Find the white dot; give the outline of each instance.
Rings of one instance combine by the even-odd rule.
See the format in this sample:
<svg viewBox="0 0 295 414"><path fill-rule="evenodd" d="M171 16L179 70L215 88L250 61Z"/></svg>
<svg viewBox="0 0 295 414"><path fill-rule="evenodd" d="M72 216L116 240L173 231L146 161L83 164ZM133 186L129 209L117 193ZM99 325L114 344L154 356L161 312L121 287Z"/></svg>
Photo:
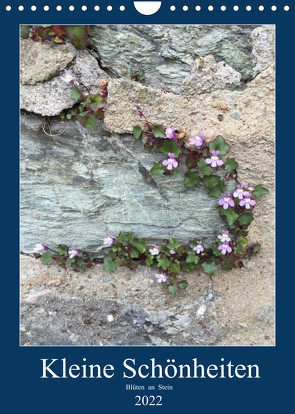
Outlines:
<svg viewBox="0 0 295 414"><path fill-rule="evenodd" d="M34 5L32 5L31 8L32 11L36 11L37 7Z"/></svg>
<svg viewBox="0 0 295 414"><path fill-rule="evenodd" d="M125 6L121 5L123 6L120 6L120 9L119 7L120 11L125 11Z"/></svg>
<svg viewBox="0 0 295 414"><path fill-rule="evenodd" d="M47 5L44 6L44 11L47 11L45 12L49 11L49 6Z"/></svg>
<svg viewBox="0 0 295 414"><path fill-rule="evenodd" d="M112 11L112 6L110 5L108 6L107 7L107 11Z"/></svg>
<svg viewBox="0 0 295 414"><path fill-rule="evenodd" d="M289 11L290 9L291 8L287 5L284 6L284 11Z"/></svg>
<svg viewBox="0 0 295 414"><path fill-rule="evenodd" d="M247 7L246 5L246 10L249 11L253 10L252 9L252 8L249 4Z"/></svg>
<svg viewBox="0 0 295 414"><path fill-rule="evenodd" d="M184 6L183 7L183 11L188 11L188 6L186 5Z"/></svg>
<svg viewBox="0 0 295 414"><path fill-rule="evenodd" d="M224 6L221 6L221 11L226 11L226 6L222 5Z"/></svg>
<svg viewBox="0 0 295 414"><path fill-rule="evenodd" d="M74 11L75 9L76 8L72 5L70 5L69 8L70 11Z"/></svg>
<svg viewBox="0 0 295 414"><path fill-rule="evenodd" d="M239 8L236 4L233 8L234 11L238 11L239 9Z"/></svg>
<svg viewBox="0 0 295 414"><path fill-rule="evenodd" d="M95 7L94 5L94 10L97 11L101 10L100 9L100 8L97 4Z"/></svg>
<svg viewBox="0 0 295 414"><path fill-rule="evenodd" d="M173 4L170 8L170 9L172 12L176 10L176 8Z"/></svg>
<svg viewBox="0 0 295 414"><path fill-rule="evenodd" d="M264 9L264 5L263 7L262 5L258 7L259 11L263 11Z"/></svg>
<svg viewBox="0 0 295 414"><path fill-rule="evenodd" d="M272 7L271 5L271 9L272 11L276 11L277 10L277 6L273 5Z"/></svg>
<svg viewBox="0 0 295 414"><path fill-rule="evenodd" d="M23 11L24 10L24 6L20 5L18 8L19 11Z"/></svg>
<svg viewBox="0 0 295 414"><path fill-rule="evenodd" d="M57 7L56 5L56 9L57 11L61 11L62 10L62 6L58 5Z"/></svg>
<svg viewBox="0 0 295 414"><path fill-rule="evenodd" d="M196 11L200 11L201 10L201 6L197 5L195 8Z"/></svg>
<svg viewBox="0 0 295 414"><path fill-rule="evenodd" d="M209 4L208 9L210 12L214 10L214 8L211 4L210 6Z"/></svg>
<svg viewBox="0 0 295 414"><path fill-rule="evenodd" d="M87 7L88 6L84 5L81 7L82 11L87 11Z"/></svg>
<svg viewBox="0 0 295 414"><path fill-rule="evenodd" d="M7 12L11 11L11 6L9 5L6 6L6 11L9 11Z"/></svg>

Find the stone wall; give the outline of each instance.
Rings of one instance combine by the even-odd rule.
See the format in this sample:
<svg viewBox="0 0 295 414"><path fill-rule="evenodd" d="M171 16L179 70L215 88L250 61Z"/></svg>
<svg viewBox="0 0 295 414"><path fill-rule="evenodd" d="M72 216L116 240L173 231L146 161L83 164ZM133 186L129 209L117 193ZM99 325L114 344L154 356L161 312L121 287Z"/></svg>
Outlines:
<svg viewBox="0 0 295 414"><path fill-rule="evenodd" d="M255 210L255 220L250 227L249 241L261 243L261 252L241 269L230 272L218 272L213 278L193 272L188 275L188 289L172 298L159 286L149 283L153 276L150 269L140 268L133 272L120 269L114 274L106 274L99 265L85 276L51 267L47 268L28 256L22 256L22 343L26 345L44 344L103 345L272 345L274 341L274 42L274 26L147 26L102 26L90 27L90 50L78 51L71 46L34 43L30 39L21 41L21 106L23 110L21 128L21 252L31 253L36 242L44 242L51 246L62 243L103 254L102 238L110 231L116 234L123 229L158 242L172 235L184 242L198 235L208 247L223 226L215 209L216 201L202 188L185 190L180 177L171 179L149 176L148 170L161 155L147 153L130 134L134 125L141 122L136 113L138 106L152 122L184 129L190 132L203 130L208 141L221 133L230 145L230 153L239 163L239 181L248 184L262 183L271 193L259 201ZM108 95L105 120L98 122L98 131L92 132L71 121L63 123L56 117L61 111L74 105L69 87L60 81L59 76L65 67L71 68L77 77L95 93L100 79L108 79ZM121 74L125 67L145 70L145 80L141 83L130 80ZM76 316L68 320L72 310Z"/></svg>

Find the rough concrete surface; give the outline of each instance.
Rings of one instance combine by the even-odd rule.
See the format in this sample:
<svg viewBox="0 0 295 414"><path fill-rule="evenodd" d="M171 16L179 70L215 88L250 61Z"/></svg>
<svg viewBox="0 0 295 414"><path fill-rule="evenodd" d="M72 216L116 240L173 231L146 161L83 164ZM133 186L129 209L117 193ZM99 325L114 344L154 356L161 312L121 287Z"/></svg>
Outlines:
<svg viewBox="0 0 295 414"><path fill-rule="evenodd" d="M230 146L228 156L233 156L239 163L238 181L247 185L260 183L269 189L269 194L258 200L254 213L255 220L249 227L249 241L261 243L261 251L241 268L229 272L217 271L212 278L202 273L194 272L179 277L188 279L188 288L172 296L156 282L152 269L141 267L134 271L121 268L114 273L103 272L101 264L84 274L42 264L26 254L21 256L21 344L26 346L37 345L215 345L275 345L274 319L275 315L274 249L275 191L275 140L274 135L275 107L274 26L229 25L161 26L157 25L113 26L101 25L90 28L91 51L78 52L67 66L95 92L100 78L109 79L104 121L98 122L98 131L90 132L73 122L60 124L58 119L49 117L73 105L68 87L58 79L65 64L54 58L60 48L46 43L38 46L38 65L42 63L42 51L52 56L47 74L42 78L30 56L25 58L22 68L27 80L23 80L21 104L26 111L22 119L21 136L21 252L32 253L34 243L45 241L54 245L62 243L102 253L102 235L109 231L129 230L152 241L173 235L184 241L199 233L209 247L221 224L214 215L216 200L207 196L201 187L196 191L185 190L178 177L171 183L168 178L150 177L146 171L162 154L148 154L131 135L133 126L142 124L136 112L139 107L151 121L169 127L184 128L190 136L202 129L208 142L221 133ZM143 84L129 79L114 67L144 69L146 74ZM53 138L45 134L41 126L51 127ZM43 117L34 114L47 115L46 124Z"/></svg>

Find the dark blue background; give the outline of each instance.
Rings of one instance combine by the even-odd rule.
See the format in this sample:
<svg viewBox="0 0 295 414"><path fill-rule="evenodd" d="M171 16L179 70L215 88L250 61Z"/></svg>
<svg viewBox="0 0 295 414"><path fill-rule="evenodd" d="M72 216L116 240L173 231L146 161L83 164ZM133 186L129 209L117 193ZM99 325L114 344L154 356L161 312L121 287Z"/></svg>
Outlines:
<svg viewBox="0 0 295 414"><path fill-rule="evenodd" d="M1 314L1 351L0 374L3 381L1 388L9 405L4 413L15 409L35 413L55 413L108 412L150 410L175 413L179 411L241 413L262 413L272 410L288 413L291 408L291 383L293 375L293 348L292 337L294 312L293 301L294 290L293 237L292 204L290 198L292 193L294 169L293 153L295 112L294 105L294 10L291 1L221 1L164 1L158 14L148 17L139 15L134 9L131 1L59 1L8 1L0 4L1 38L1 151L1 265L2 287ZM19 225L19 173L18 169L19 151L19 110L18 27L19 23L26 24L66 23L77 24L138 23L187 23L276 24L277 46L276 58L277 62L276 156L277 204L277 343L276 347L156 347L104 347L98 348L68 347L19 347L19 270L18 247ZM123 381L122 376L122 361L127 357L136 358L138 363L144 363L154 357L165 364L166 359L175 359L177 363L186 363L196 356L202 364L219 363L221 356L235 364L259 364L261 379L230 379L131 380ZM82 358L86 357L88 363L113 364L117 370L114 379L85 379L41 380L41 358L64 358L68 358L68 363L82 363ZM136 392L125 391L125 383L145 384L153 382L174 385L174 391L162 392L163 407L134 407ZM53 10L47 13L39 10L44 4L68 6L72 4L77 7L86 4L89 11L59 12ZM240 5L240 11L217 11L209 12L204 8L210 4L214 6L224 4L229 8L235 4ZM191 9L186 13L179 9L172 14L168 8L173 4L180 7L187 4ZM97 13L91 10L94 4L99 4L102 10ZM202 12L196 13L193 7L199 3L203 8ZM244 10L247 3L256 9L249 13ZM117 9L120 4L126 5L126 11L122 13ZM8 14L4 8L8 3L14 8ZM258 12L257 8L261 3L267 9L263 12ZM273 4L278 5L278 11L272 12L269 7ZM285 3L292 7L289 12L282 11ZM21 4L25 6L25 11L19 12L16 7ZM33 13L28 8L34 4L39 8ZM113 12L107 12L105 7L109 4L113 6Z"/></svg>

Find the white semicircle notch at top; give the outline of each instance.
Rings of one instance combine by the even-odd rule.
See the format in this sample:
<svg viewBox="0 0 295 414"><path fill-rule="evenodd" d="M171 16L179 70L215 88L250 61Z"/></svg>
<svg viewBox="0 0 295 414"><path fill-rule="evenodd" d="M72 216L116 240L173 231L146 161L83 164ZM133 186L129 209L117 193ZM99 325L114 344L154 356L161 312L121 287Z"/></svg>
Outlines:
<svg viewBox="0 0 295 414"><path fill-rule="evenodd" d="M162 2L160 1L134 1L134 6L137 11L141 14L146 15L150 15L154 14L160 9Z"/></svg>

